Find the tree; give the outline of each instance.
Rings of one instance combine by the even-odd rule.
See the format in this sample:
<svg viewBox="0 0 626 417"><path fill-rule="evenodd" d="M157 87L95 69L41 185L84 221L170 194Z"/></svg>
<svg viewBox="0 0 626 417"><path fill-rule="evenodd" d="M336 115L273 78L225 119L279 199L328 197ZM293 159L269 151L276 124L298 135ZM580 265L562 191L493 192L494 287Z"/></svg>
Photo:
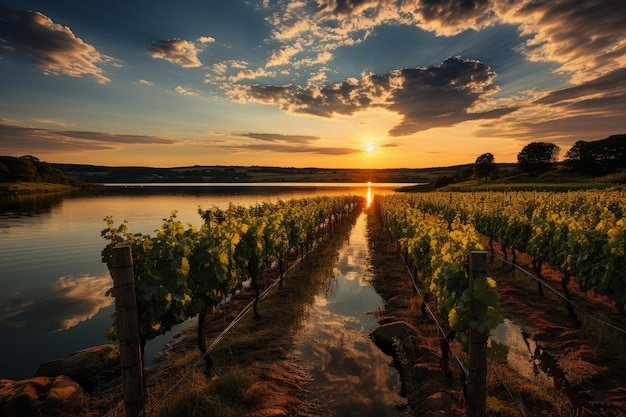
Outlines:
<svg viewBox="0 0 626 417"><path fill-rule="evenodd" d="M493 154L489 153L484 153L477 158L474 165L474 176L487 179L490 176L497 170L497 165L495 164L495 160Z"/></svg>
<svg viewBox="0 0 626 417"><path fill-rule="evenodd" d="M560 147L553 143L539 142L533 142L528 144L522 149L518 155L518 166L521 172L537 173L541 173L549 170L552 165L558 161L558 156L560 152Z"/></svg>
<svg viewBox="0 0 626 417"><path fill-rule="evenodd" d="M577 141L567 152L565 156L565 163L574 169L592 175L601 175L613 173L626 168L626 135L614 135L601 140L593 141Z"/></svg>

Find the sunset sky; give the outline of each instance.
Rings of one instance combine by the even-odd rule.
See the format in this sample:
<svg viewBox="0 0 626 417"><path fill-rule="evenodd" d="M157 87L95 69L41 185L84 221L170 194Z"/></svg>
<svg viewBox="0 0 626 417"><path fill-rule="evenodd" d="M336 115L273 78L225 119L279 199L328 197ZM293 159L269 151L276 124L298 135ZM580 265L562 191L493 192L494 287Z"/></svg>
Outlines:
<svg viewBox="0 0 626 417"><path fill-rule="evenodd" d="M561 157L576 140L595 140L626 132L626 1L534 0L519 1L505 0L360 0L156 1L0 0L0 155L33 155L46 162L167 167L194 165L252 165L293 167L418 168L473 163L479 155L490 151L498 162L514 162L523 145L535 141L553 142L561 147Z"/></svg>

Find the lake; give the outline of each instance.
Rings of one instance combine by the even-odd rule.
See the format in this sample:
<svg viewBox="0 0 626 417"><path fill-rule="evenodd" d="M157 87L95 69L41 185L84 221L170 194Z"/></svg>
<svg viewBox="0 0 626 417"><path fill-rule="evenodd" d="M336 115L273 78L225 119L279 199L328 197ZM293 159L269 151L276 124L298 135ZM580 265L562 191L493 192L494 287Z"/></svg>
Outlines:
<svg viewBox="0 0 626 417"><path fill-rule="evenodd" d="M109 342L104 337L105 330L112 324L113 298L103 296L112 283L108 270L101 260L100 254L106 242L100 235L106 216L113 216L116 225L128 220L130 231L152 234L174 209L182 222L199 226L202 221L197 212L199 207L207 209L213 206L225 207L231 203L245 205L295 198L355 194L371 199L372 195L391 193L395 188L412 184L336 184L275 184L219 184L201 185L197 184L119 185L61 195L38 195L0 198L0 330L3 342L0 346L0 378L19 379L30 376L40 363L65 356L81 349ZM172 336L166 335L150 342L146 349L146 364Z"/></svg>

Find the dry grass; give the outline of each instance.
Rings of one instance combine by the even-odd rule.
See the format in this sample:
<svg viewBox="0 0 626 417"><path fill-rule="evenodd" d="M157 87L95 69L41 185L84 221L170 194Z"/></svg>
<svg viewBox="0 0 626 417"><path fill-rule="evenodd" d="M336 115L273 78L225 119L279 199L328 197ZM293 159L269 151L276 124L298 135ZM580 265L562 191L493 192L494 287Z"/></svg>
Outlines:
<svg viewBox="0 0 626 417"><path fill-rule="evenodd" d="M573 349L565 349L559 356L559 365L564 372L569 382L578 385L585 383L587 383L602 372L607 370L607 367L595 365L583 359L583 352L579 349Z"/></svg>

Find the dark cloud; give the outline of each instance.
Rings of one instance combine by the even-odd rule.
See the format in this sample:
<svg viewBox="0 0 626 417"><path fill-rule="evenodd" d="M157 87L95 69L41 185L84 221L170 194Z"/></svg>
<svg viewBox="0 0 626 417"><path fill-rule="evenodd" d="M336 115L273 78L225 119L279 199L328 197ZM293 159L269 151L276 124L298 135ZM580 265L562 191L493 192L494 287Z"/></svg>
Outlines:
<svg viewBox="0 0 626 417"><path fill-rule="evenodd" d="M363 41L380 27L401 25L412 26L443 36L454 36L468 30L475 31L494 25L511 25L517 28L519 33L519 45L517 49L533 62L550 62L559 64L558 71L570 75L573 83L579 83L609 72L623 66L626 59L626 46L623 29L626 25L626 1L596 0L592 1L566 0L550 1L538 0L318 0L314 2L301 2L299 7L286 7L286 2L264 2L264 7L272 12L273 38L281 43L275 54L284 50L286 45L315 45L316 49L325 51L327 56L324 62L331 62L334 51L343 46L352 46ZM301 59L297 62L307 67L310 60ZM301 55L307 55L306 51L299 51Z"/></svg>
<svg viewBox="0 0 626 417"><path fill-rule="evenodd" d="M493 11L491 7L492 0L420 0L417 8L418 14L422 21L428 24L435 23L441 27L466 28L469 23L480 26L481 21L486 23L493 18Z"/></svg>
<svg viewBox="0 0 626 417"><path fill-rule="evenodd" d="M197 56L197 55L200 50L194 43L180 39L168 39L155 41L145 46L153 58L160 58L179 65L185 68L198 67L202 65Z"/></svg>
<svg viewBox="0 0 626 417"><path fill-rule="evenodd" d="M0 6L0 47L6 50L19 52L34 58L37 66L47 75L57 75L62 74L74 77L90 77L101 83L106 83L110 81L105 75L104 70L98 65L104 63L113 63L114 59L100 53L91 45L84 42L73 34L70 28L54 23L51 19L39 12L16 10Z"/></svg>
<svg viewBox="0 0 626 417"><path fill-rule="evenodd" d="M564 101L579 100L586 97L592 97L597 98L600 93L604 99L608 96L621 96L623 100L626 93L626 68L621 68L594 80L572 87L554 91L542 98L532 104L556 104ZM621 107L622 112L626 107ZM619 111L620 107L614 109Z"/></svg>
<svg viewBox="0 0 626 417"><path fill-rule="evenodd" d="M114 149L123 144L172 144L171 139L147 135L137 135L84 131L58 130L24 126L6 119L0 119L0 147L7 152L14 153L26 153L33 154L57 151L74 151Z"/></svg>
<svg viewBox="0 0 626 417"><path fill-rule="evenodd" d="M301 143L299 144L309 143L315 141L320 140L320 138L316 136L298 135L288 135L269 133L247 133L240 135L247 138L248 138L271 142Z"/></svg>
<svg viewBox="0 0 626 417"><path fill-rule="evenodd" d="M626 132L626 120L624 116L626 108L626 68L622 68L598 78L572 87L554 91L524 106L523 111L515 120L503 120L496 126L485 124L475 135L480 136L508 137L527 141L528 137L538 137L566 146L571 145L582 138L594 140L605 138L613 134Z"/></svg>
<svg viewBox="0 0 626 417"><path fill-rule="evenodd" d="M331 117L337 114L349 115L372 108L382 108L402 115L402 121L389 132L392 136L401 136L436 127L450 126L464 121L498 117L516 110L515 108L504 108L483 112L470 111L480 100L497 91L497 87L493 83L496 74L486 65L478 61L454 57L446 60L440 64L426 68L413 68L396 70L382 75L366 74L360 79L349 79L341 83L324 87L267 86L253 85L247 89L248 99L277 104L283 111L310 114L322 117Z"/></svg>
<svg viewBox="0 0 626 417"><path fill-rule="evenodd" d="M544 1L536 0L521 2L500 0L495 2L498 12L504 22L520 25L526 34L533 37L520 48L533 60L546 61L553 61L561 63L560 71L573 72L573 81L586 80L608 72L622 66L626 55L626 46L624 42L624 27L626 27L626 1L600 0L583 2L576 0Z"/></svg>

